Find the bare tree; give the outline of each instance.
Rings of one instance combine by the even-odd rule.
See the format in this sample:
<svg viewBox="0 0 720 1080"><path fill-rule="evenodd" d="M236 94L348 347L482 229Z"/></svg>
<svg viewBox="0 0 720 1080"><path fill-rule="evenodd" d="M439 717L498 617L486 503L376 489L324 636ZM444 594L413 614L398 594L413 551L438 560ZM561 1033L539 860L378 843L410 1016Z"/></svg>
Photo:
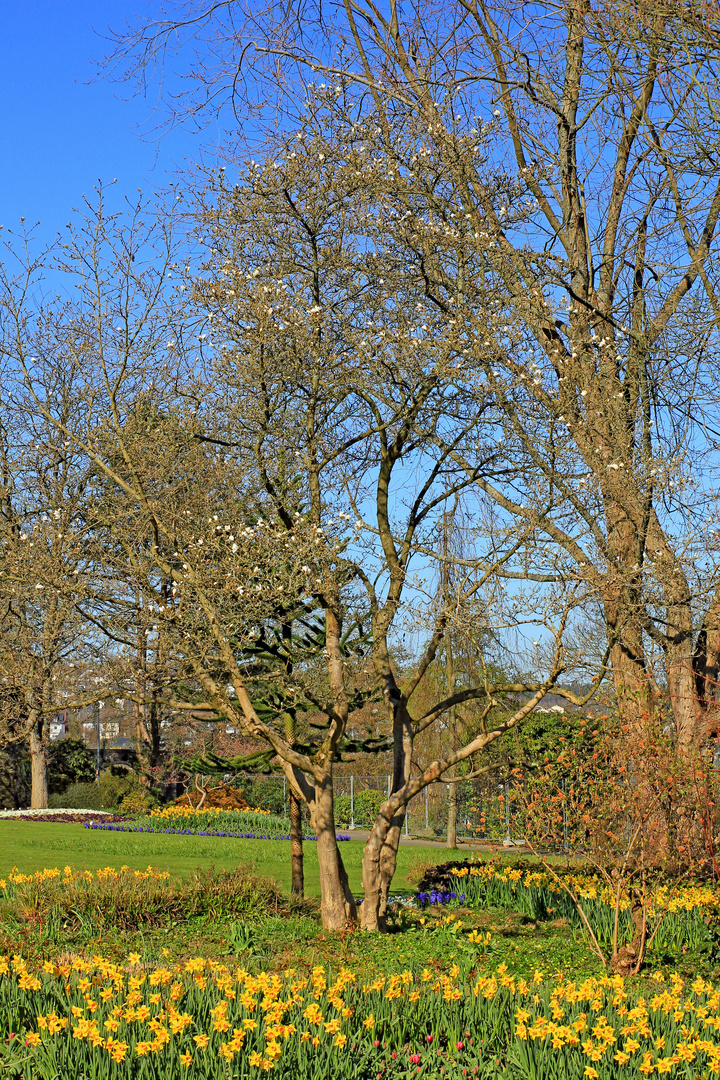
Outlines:
<svg viewBox="0 0 720 1080"><path fill-rule="evenodd" d="M239 174L237 185L218 179L200 209L200 236L210 254L199 269L178 255L167 216L148 225L139 209L124 228L99 212L69 237L59 269L76 288L77 301L52 313L31 313L24 294L9 289L5 301L18 329L7 349L35 408L104 478L98 525L113 539L104 552L109 577L140 592L155 618L149 633L166 635L171 655L193 676L186 698L163 696L167 707L214 713L274 750L295 794L307 803L318 839L323 922L339 929L356 911L335 836L332 779L353 710L367 699L354 694L347 666L366 651L390 721L394 750L393 788L375 823L364 854L362 924L382 930L407 801L449 769L481 752L531 711L566 666L563 635L568 613L581 597L575 588L557 591L524 617L546 627L555 640L545 672L511 686L472 685L438 701L414 724L410 703L447 630L449 612L433 609L431 629L412 678L403 679L393 660L392 638L421 597L423 561L444 555L433 542L446 502L493 474L498 457L490 399L478 406L477 388L467 390L468 362L460 375L455 341L417 299L416 282L406 271L374 171L368 171L364 136L354 148L324 129ZM483 701L489 711L499 690L527 695L511 717L413 774L414 737L464 701ZM82 433L52 414L41 394L39 356L73 372L87 422ZM466 610L522 541L510 536L471 562L453 601ZM308 701L319 723L301 732L286 729L283 698ZM254 645L278 663L263 676L248 660ZM280 696L276 710L261 709L269 694L254 696L258 679ZM165 291L176 269L182 272L176 293Z"/></svg>
<svg viewBox="0 0 720 1080"><path fill-rule="evenodd" d="M499 570L512 585L578 583L604 624L604 651L621 715L635 729L670 710L680 755L695 754L717 725L720 637L714 472L717 458L717 228L720 205L717 102L718 14L710 5L565 4L531 13L520 3L497 5L461 0L446 6L375 4L346 0L328 20L324 5L168 4L165 18L118 37L115 58L136 74L190 39L201 51L175 119L187 108L197 120L227 102L238 111L271 101L296 130L305 101L304 72L313 71L348 127L364 122L366 165L398 211L386 224L403 256L406 281L412 276L450 355L467 366L466 386L476 388L479 408L492 396L505 466L473 480L494 507L502 542L518 526L526 540ZM434 443L472 477L477 462L435 430Z"/></svg>
<svg viewBox="0 0 720 1080"><path fill-rule="evenodd" d="M46 808L48 797L47 758L50 719L73 699L70 660L90 653L89 627L79 607L93 568L93 525L88 488L92 485L92 469L58 428L74 429L79 421L75 386L67 371L45 367L37 387L49 412L41 415L24 396L13 398L11 379L5 380L5 396L0 413L0 661L3 700L16 704L1 727L3 741L28 742L31 761L31 807Z"/></svg>

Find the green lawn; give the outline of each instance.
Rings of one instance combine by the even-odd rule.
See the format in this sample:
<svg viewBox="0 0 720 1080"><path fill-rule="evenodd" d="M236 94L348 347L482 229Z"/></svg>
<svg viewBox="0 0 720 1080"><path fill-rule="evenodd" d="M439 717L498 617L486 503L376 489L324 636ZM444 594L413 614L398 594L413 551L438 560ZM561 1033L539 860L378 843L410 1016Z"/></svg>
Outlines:
<svg viewBox="0 0 720 1080"><path fill-rule="evenodd" d="M25 874L47 867L71 865L77 870L126 865L134 869L145 869L149 866L185 876L198 867L232 868L239 863L252 863L259 872L272 877L288 890L290 885L290 842L114 832L87 829L80 824L0 820L0 878L16 867ZM452 858L463 858L468 854L441 848L400 847L394 886L396 893L405 894L410 890L406 878L410 866L420 860L442 862ZM363 842L352 840L340 844L352 889L357 894L361 894L361 866ZM309 841L304 844L305 864L305 888L307 896L320 896L316 843Z"/></svg>
<svg viewBox="0 0 720 1080"><path fill-rule="evenodd" d="M444 969L455 962L463 969L492 970L501 962L526 977L536 970L573 972L577 978L600 973L600 965L582 936L563 919L536 922L522 914L481 907L467 910L462 904L428 913L401 909L394 912L393 932L379 937L355 932L329 934L321 929L317 910L311 906L256 918L193 916L125 929L99 925L91 918L66 921L41 918L32 902L21 908L0 898L0 954L20 954L38 963L50 956L93 955L99 952L119 960L135 950L150 962L183 961L191 956L234 958L251 970L280 969L297 966L305 970L316 963L386 972L428 966ZM126 865L134 869L156 868L183 877L198 868L228 869L249 864L290 891L290 842L97 831L75 824L0 820L0 879L15 866L24 873L70 864L77 870ZM407 880L410 868L429 864L468 857L469 851L401 845L394 885L396 895L407 895L415 890ZM340 844L354 893L361 896L362 840L353 840ZM668 966L688 978L699 972L717 978L715 958L689 954ZM315 842L304 843L306 895L311 898L320 896ZM469 942L467 934L474 929L491 940L482 946ZM515 862L519 853L496 853Z"/></svg>
<svg viewBox="0 0 720 1080"><path fill-rule="evenodd" d="M316 911L292 912L243 924L242 941L233 941L233 919L192 918L159 926L124 930L95 926L91 919L79 926L46 923L33 912L0 903L0 954L20 953L38 963L45 957L80 953L90 955L100 952L117 959L136 951L152 961L179 960L196 955L227 957L228 953L252 968L300 966L304 969L316 963L388 971L431 964L474 964L478 958L478 947L469 945L457 930L475 927L492 935L492 943L484 952L482 963L493 967L502 960L526 975L539 966L550 970L565 968L587 973L598 967L582 941L574 941L568 927L534 924L520 916L489 912L465 913L454 925L445 925L440 910L438 928L429 934L416 918L399 917L394 934L379 936L356 933L333 935L322 931ZM136 869L157 868L182 877L199 867L229 868L249 863L290 891L290 842L95 831L76 824L0 820L0 879L14 866L24 873L70 864L77 870L126 865ZM467 851L401 845L394 884L396 896L413 892L406 877L411 866L467 857ZM353 891L360 896L363 841L353 840L340 844ZM306 896L320 896L315 842L304 843Z"/></svg>

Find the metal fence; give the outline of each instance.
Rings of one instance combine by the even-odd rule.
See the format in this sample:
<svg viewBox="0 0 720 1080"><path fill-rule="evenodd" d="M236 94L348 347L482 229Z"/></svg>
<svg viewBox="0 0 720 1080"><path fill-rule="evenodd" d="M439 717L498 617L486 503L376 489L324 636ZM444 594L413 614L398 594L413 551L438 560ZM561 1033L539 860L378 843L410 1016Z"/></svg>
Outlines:
<svg viewBox="0 0 720 1080"><path fill-rule="evenodd" d="M520 841L524 835L522 810L516 804L511 782L499 772L494 776L486 776L479 779L457 781L456 826L458 836L493 841ZM335 776L334 781L335 815L337 827L352 830L372 827L379 805L391 792L392 776L380 774L360 776ZM446 836L450 801L450 784L437 782L428 786L408 804L404 828L406 834L432 838ZM288 785L283 775L262 776L236 776L232 782L244 791L246 799L254 805L279 813L288 811Z"/></svg>

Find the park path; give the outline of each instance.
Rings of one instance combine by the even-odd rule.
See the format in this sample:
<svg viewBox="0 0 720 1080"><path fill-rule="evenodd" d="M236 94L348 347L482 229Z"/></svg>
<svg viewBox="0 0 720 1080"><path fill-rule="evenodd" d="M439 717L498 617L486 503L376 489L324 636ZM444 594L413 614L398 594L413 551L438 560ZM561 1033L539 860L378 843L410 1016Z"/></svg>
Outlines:
<svg viewBox="0 0 720 1080"><path fill-rule="evenodd" d="M526 845L520 841L516 842L457 840L457 849L471 851L478 851L493 852L501 850L509 850L528 851ZM409 836L402 834L400 841L401 846L411 846L435 848L447 848L445 839L433 839ZM350 836L352 840L366 842L370 835L370 830L357 829L353 830L346 829L337 831Z"/></svg>

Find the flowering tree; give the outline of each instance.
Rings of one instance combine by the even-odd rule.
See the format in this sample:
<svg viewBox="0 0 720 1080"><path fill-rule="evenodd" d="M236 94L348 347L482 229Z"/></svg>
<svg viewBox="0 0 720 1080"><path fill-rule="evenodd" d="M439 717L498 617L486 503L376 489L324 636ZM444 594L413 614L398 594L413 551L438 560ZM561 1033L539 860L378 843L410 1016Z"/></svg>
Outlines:
<svg viewBox="0 0 720 1080"><path fill-rule="evenodd" d="M400 677L392 658L391 638L426 589L410 569L414 559L432 560L441 549L436 532L447 500L467 491L480 471L491 474L497 454L489 415L467 406L465 383L459 380L454 337L445 337L405 264L392 228L395 206L384 201L383 163L367 161L366 127L335 120L322 93L314 100L314 120L289 144L275 144L265 159L230 177L211 177L202 212L211 257L194 293L208 319L208 339L215 348L211 384L219 389L214 414L224 418L225 430L202 436L244 458L251 473L262 478L266 496L286 528L303 515L315 531L314 548L306 564L309 586L324 623L326 697L308 695L328 721L343 703L332 754L338 753L352 710L345 663L329 648L329 627L336 642L348 620L358 628L358 647L368 654L377 687L385 699L394 747L393 795L379 816L366 851L362 921L367 928L382 926L406 802L455 763L441 758L412 779L414 737L461 702L492 695L492 687L472 685L435 703L415 725L409 705L453 618L446 603L424 605L433 627L416 673L408 681ZM502 556L469 560L454 606L466 618ZM556 653L548 680L513 687L539 693L557 677L561 664ZM454 748L462 761L494 740L484 739ZM470 477L455 455L460 445L475 456ZM414 470L413 497L405 507L401 496L408 469ZM454 430L453 445L445 446L432 435L446 424ZM559 618L570 599L557 592L555 610ZM533 615L539 621L553 613L546 607ZM287 480L287 461L293 462L294 484ZM294 681L302 680L295 662Z"/></svg>
<svg viewBox="0 0 720 1080"><path fill-rule="evenodd" d="M387 209L367 184L365 147L335 149L321 130L280 161L273 155L229 186L219 179L200 211L199 233L210 253L200 268L178 255L168 215L146 225L140 208L126 226L107 220L100 209L66 239L57 269L76 285L77 302L52 313L28 312L26 291L8 287L5 302L18 330L6 347L35 408L103 479L95 508L97 544L109 589L142 595L145 627L151 647L163 637L165 654L189 679L184 695L169 681L163 696L165 706L214 714L273 749L297 797L307 802L318 841L324 923L337 928L354 916L354 903L335 838L331 778L353 711L365 701L353 691L352 667L364 658L386 707L395 751L392 794L381 809L365 852L363 925L382 929L406 802L448 769L480 752L502 733L488 730L413 774L413 738L463 701L492 698L496 685L467 686L434 704L414 723L409 704L453 617L445 605L424 605L421 566L435 551L434 529L448 499L472 489L478 474L491 475L497 455L489 409L477 409L459 373L455 339L443 338L443 322L432 323L411 279L396 264L395 237L382 246ZM520 722L564 668L563 629L576 595L559 591L527 617L547 626L556 638L545 672L511 687L531 696L501 730ZM71 370L87 421L82 432L52 414L40 390L45 365ZM405 617L432 617L431 629L414 675L404 680L394 665L391 639ZM491 551L472 560L456 600L465 617L506 553ZM282 700L308 701L316 727L288 730ZM262 668L250 659L254 647L277 661ZM262 710L271 689L280 695L280 708ZM135 644L114 633L121 655Z"/></svg>
<svg viewBox="0 0 720 1080"><path fill-rule="evenodd" d="M718 521L712 477L717 455L717 296L715 267L720 201L717 150L718 14L712 6L563 4L528 20L525 6L459 0L448 5L379 6L350 0L328 21L323 4L166 4L164 19L142 24L119 38L114 59L135 73L190 38L206 62L195 63L184 97L174 102L176 119L191 112L196 123L229 100L237 112L270 95L291 132L307 123L305 72L334 103L334 115L363 141L363 169L395 212L382 221L407 281L411 273L429 307L427 320L465 371L479 409L492 396L504 468L488 473L439 427L428 434L440 453L448 453L492 505L502 539L518 529L524 540L497 572L514 583L578 584L603 628L598 658L611 670L619 710L636 734L670 710L679 757L689 760L717 724L719 578L714 533Z"/></svg>

